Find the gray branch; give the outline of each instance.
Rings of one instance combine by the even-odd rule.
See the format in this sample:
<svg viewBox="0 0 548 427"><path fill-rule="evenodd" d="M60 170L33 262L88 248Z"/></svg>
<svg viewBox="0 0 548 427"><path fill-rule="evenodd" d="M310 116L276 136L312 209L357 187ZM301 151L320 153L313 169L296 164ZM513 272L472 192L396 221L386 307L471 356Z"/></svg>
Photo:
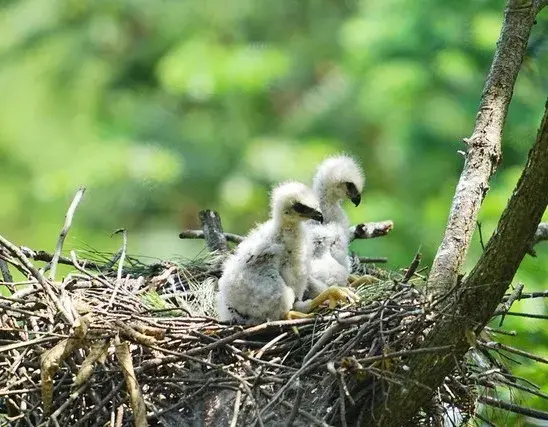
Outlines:
<svg viewBox="0 0 548 427"><path fill-rule="evenodd" d="M192 229L183 231L179 234L179 238L184 239L205 239L204 231L200 230L193 230ZM227 241L238 244L242 242L244 238L243 236L231 233L226 233L225 231L224 235Z"/></svg>
<svg viewBox="0 0 548 427"><path fill-rule="evenodd" d="M528 251L528 252L531 256L536 257L537 255L534 246L543 241L547 241L548 239L548 222L543 222L545 223L540 223L534 236L533 240L530 245Z"/></svg>
<svg viewBox="0 0 548 427"><path fill-rule="evenodd" d="M61 300L52 285L33 265L24 254L21 249L0 235L0 246L4 247L12 256L19 260L25 270L27 270L29 274L35 278L48 298L52 301L60 312L61 312L68 324L72 325L74 321L74 316L64 306Z"/></svg>
<svg viewBox="0 0 548 427"><path fill-rule="evenodd" d="M41 250L36 251L29 248L21 246L20 249L23 254L28 258L38 261L49 263L53 260L54 255ZM106 265L100 264L90 260L84 260L85 265L93 268L97 270L102 271L109 269L110 267ZM58 257L58 264L62 264L66 265L73 266L73 263L71 259L63 256Z"/></svg>
<svg viewBox="0 0 548 427"><path fill-rule="evenodd" d="M393 427L406 424L430 399L433 393L455 366L455 362L463 357L470 345L466 337L480 331L496 309L526 252L548 202L548 112L546 112L534 147L530 153L528 163L508 205L499 222L497 230L489 242L476 266L464 282L457 285L459 270L466 256L475 227L478 211L488 189L488 183L500 160L502 131L517 75L521 65L537 9L536 5L519 0L508 0L503 25L489 75L484 89L474 130L471 137L465 140L468 148L464 167L456 189L444 237L436 255L428 282L437 292L455 290L456 298L446 298L440 308L441 317L419 348L434 347L451 343L455 345L454 353L445 355L410 356L407 365L409 369L404 375L402 386L391 386L385 401L378 405L375 415L378 425Z"/></svg>
<svg viewBox="0 0 548 427"><path fill-rule="evenodd" d="M548 240L548 222L542 222L544 223L540 223L535 234L534 239L534 245L535 245L541 241L545 241Z"/></svg>
<svg viewBox="0 0 548 427"><path fill-rule="evenodd" d="M0 259L0 272L5 283L9 283L13 282L13 278L9 270L9 267L6 262L2 259Z"/></svg>
<svg viewBox="0 0 548 427"><path fill-rule="evenodd" d="M441 292L446 291L456 284L459 271L467 254L474 231L479 209L489 188L489 180L499 163L501 156L501 136L516 79L522 63L537 10L533 3L526 0L508 0L502 30L497 44L497 48L481 99L474 129L470 138L464 139L467 149L464 167L457 185L443 239L436 254L429 277L428 286Z"/></svg>
<svg viewBox="0 0 548 427"><path fill-rule="evenodd" d="M528 417L545 420L548 420L548 412L534 409L518 405L514 403L505 401L487 396L479 396L478 401L489 406L506 410L507 411L527 416Z"/></svg>
<svg viewBox="0 0 548 427"><path fill-rule="evenodd" d="M76 210L83 196L85 191L85 187L81 187L77 192L73 199L65 216L65 220L63 228L59 236L56 248L51 262L49 278L51 280L55 280L55 276L57 267L65 239L67 234L70 229L72 222L73 217Z"/></svg>
<svg viewBox="0 0 548 427"><path fill-rule="evenodd" d="M389 394L386 412L382 408L383 426L396 426L411 418L430 396L424 392L424 385L434 391L455 367L455 361L461 359L471 346L467 337L478 335L496 311L498 302L503 300L504 295L529 247L548 204L548 102L534 148L530 152L527 164L508 204L499 221L496 231L491 238L476 265L459 288L455 288L455 303L450 299L443 303L439 313L444 313L420 347L433 347L451 342L456 345L454 353L446 357L412 357L408 360L409 372L405 389L397 389Z"/></svg>
<svg viewBox="0 0 548 427"><path fill-rule="evenodd" d="M388 234L392 230L393 226L393 222L390 220L379 222L362 223L351 227L349 229L350 242L357 239L369 239L384 236Z"/></svg>
<svg viewBox="0 0 548 427"><path fill-rule="evenodd" d="M122 283L123 265L125 261L126 254L127 248L127 229L118 229L111 235L122 233L123 242L118 263L117 278L114 289L109 300L107 308L110 309L113 304L120 287Z"/></svg>
<svg viewBox="0 0 548 427"><path fill-rule="evenodd" d="M349 235L350 241L358 239L369 239L387 235L393 229L393 222L389 220L388 221L363 223L349 227ZM206 239L205 231L190 229L182 231L178 236L182 239ZM238 244L244 240L244 236L232 233L223 232L226 241Z"/></svg>
<svg viewBox="0 0 548 427"><path fill-rule="evenodd" d="M4 284L10 292L12 294L16 292L16 290L12 282L13 282L13 278L10 272L9 267L5 260L0 258L0 270L1 276L3 279Z"/></svg>
<svg viewBox="0 0 548 427"><path fill-rule="evenodd" d="M225 252L229 250L227 240L223 232L221 221L220 217L217 212L210 210L204 210L199 213L200 224L203 231L207 246L210 251Z"/></svg>

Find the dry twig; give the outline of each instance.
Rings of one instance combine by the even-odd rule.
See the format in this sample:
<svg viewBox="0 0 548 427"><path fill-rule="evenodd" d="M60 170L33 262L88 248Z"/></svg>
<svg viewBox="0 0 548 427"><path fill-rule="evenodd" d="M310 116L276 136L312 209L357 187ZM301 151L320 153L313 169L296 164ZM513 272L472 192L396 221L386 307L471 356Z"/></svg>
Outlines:
<svg viewBox="0 0 548 427"><path fill-rule="evenodd" d="M205 239L205 235L203 230L185 230L179 233L179 238L184 239ZM242 242L245 236L238 235L233 233L229 233L223 232L224 235L227 241L238 244Z"/></svg>
<svg viewBox="0 0 548 427"><path fill-rule="evenodd" d="M520 299L522 291L523 291L524 285L520 283L516 287L513 292L510 296L502 305L501 309L496 311L494 315L503 314L499 323L499 327L501 327L504 321L505 315L508 312L515 301Z"/></svg>
<svg viewBox="0 0 548 427"><path fill-rule="evenodd" d="M525 407L498 399L487 396L482 396L477 400L480 402L489 405L489 406L502 409L515 413L538 419L548 420L548 412L529 408Z"/></svg>
<svg viewBox="0 0 548 427"><path fill-rule="evenodd" d="M69 230L71 226L74 214L83 196L85 191L85 187L83 187L78 190L71 203L65 217L65 222L59 237L52 261L51 262L49 277L50 280L54 280L58 262L61 255L62 250L64 241Z"/></svg>

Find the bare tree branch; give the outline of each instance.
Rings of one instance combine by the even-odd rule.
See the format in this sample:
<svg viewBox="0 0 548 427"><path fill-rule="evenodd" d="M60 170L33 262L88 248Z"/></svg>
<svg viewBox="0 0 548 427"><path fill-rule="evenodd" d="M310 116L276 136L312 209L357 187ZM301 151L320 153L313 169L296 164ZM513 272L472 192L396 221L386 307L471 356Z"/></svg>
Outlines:
<svg viewBox="0 0 548 427"><path fill-rule="evenodd" d="M499 327L502 327L505 318L505 314L508 313L508 312L515 301L520 299L524 286L524 285L520 283L516 287L513 292L507 300L503 302L502 306L499 309L502 315L500 320Z"/></svg>
<svg viewBox="0 0 548 427"><path fill-rule="evenodd" d="M535 234L532 242L530 245L528 252L531 256L535 257L537 256L536 252L534 248L535 245L542 241L547 241L548 239L548 222L540 223Z"/></svg>
<svg viewBox="0 0 548 427"><path fill-rule="evenodd" d="M434 260L429 278L428 286L433 289L447 290L456 284L460 268L467 254L475 227L480 206L489 188L488 182L501 160L501 136L516 79L523 60L531 29L534 23L537 8L529 0L508 0L502 29L495 54L482 96L473 132L470 138L463 140L467 145L466 159L454 196L445 233Z"/></svg>
<svg viewBox="0 0 548 427"><path fill-rule="evenodd" d="M217 212L210 210L204 210L199 212L199 218L201 227L203 231L207 246L210 251L227 252L229 249L226 237L223 232L221 221L220 217Z"/></svg>
<svg viewBox="0 0 548 427"><path fill-rule="evenodd" d="M548 412L529 408L525 407L509 402L487 396L482 396L477 400L484 404L494 407L502 409L515 413L538 419L548 420Z"/></svg>
<svg viewBox="0 0 548 427"><path fill-rule="evenodd" d="M51 264L49 278L50 280L54 280L57 267L61 253L64 241L69 230L71 226L73 217L76 210L83 196L86 189L82 186L77 192L73 199L65 216L65 222L62 230L59 236L57 244Z"/></svg>
<svg viewBox="0 0 548 427"><path fill-rule="evenodd" d="M350 241L358 239L369 239L387 235L393 228L393 222L390 220L386 220L388 221L364 223L349 227L349 235ZM179 235L179 238L184 239L207 239L203 230L194 230L190 229L182 231ZM238 244L244 240L244 236L238 235L238 234L223 232L226 241Z"/></svg>
<svg viewBox="0 0 548 427"><path fill-rule="evenodd" d="M191 229L182 231L179 235L179 238L184 239L205 239L204 231L200 230L194 230ZM224 232L224 235L227 241L238 244L242 242L245 237L237 234Z"/></svg>
<svg viewBox="0 0 548 427"><path fill-rule="evenodd" d="M117 293L122 283L123 264L124 264L127 248L127 229L118 229L111 235L122 233L123 241L120 257L119 262L118 260L117 278L115 286L108 303L108 308L110 308L114 302Z"/></svg>
<svg viewBox="0 0 548 427"><path fill-rule="evenodd" d="M4 247L11 255L18 259L31 276L35 278L45 293L63 315L68 324L72 325L74 321L74 317L64 306L56 291L52 285L32 264L20 249L15 245L0 235L0 246Z"/></svg>
<svg viewBox="0 0 548 427"><path fill-rule="evenodd" d="M13 282L13 278L9 270L9 267L6 262L2 259L0 259L0 272L5 283L9 283ZM11 284L10 284L8 288L11 288L10 292L14 293L15 291Z"/></svg>
<svg viewBox="0 0 548 427"><path fill-rule="evenodd" d="M20 250L26 257L35 261L39 261L49 263L53 260L54 255L46 252L42 250L33 250L27 247L20 246ZM107 270L107 266L102 264L97 263L93 261L87 260L83 260L86 266L91 267L97 270L102 271ZM60 256L58 260L58 264L61 264L73 266L73 261L69 258L62 256Z"/></svg>
<svg viewBox="0 0 548 427"><path fill-rule="evenodd" d="M384 236L388 234L392 230L393 226L393 221L387 220L388 221L376 222L364 223L358 224L354 226L349 227L349 235L350 241L357 239L369 239Z"/></svg>
<svg viewBox="0 0 548 427"><path fill-rule="evenodd" d="M379 407L380 426L399 426L409 420L421 407L427 403L430 396L424 392L424 385L433 391L438 387L455 366L455 362L464 356L470 345L467 337L477 335L491 318L506 291L527 251L548 203L548 102L534 148L530 151L527 164L508 204L500 219L495 233L488 243L478 262L467 278L456 291L454 301L446 301L440 311L443 315L427 336L421 348L435 347L449 343L456 345L453 354L421 357L411 356L408 360L409 369L404 387L391 386L386 403Z"/></svg>
<svg viewBox="0 0 548 427"><path fill-rule="evenodd" d="M385 257L358 257L360 263L366 264L367 263L385 263L389 260Z"/></svg>

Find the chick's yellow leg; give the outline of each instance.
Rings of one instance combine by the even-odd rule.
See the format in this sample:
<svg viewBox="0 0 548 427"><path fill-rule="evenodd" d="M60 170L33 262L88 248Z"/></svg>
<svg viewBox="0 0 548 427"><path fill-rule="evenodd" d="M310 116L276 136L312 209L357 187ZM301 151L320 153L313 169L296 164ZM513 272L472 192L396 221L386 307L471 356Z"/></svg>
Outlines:
<svg viewBox="0 0 548 427"><path fill-rule="evenodd" d="M364 275L360 277L352 276L349 276L349 287L356 288L362 285L367 284L365 285L373 284L379 282L379 279L373 276L369 275ZM355 280L350 281L350 278L354 278L355 277Z"/></svg>
<svg viewBox="0 0 548 427"><path fill-rule="evenodd" d="M343 287L332 286L324 291L310 302L311 309L314 309L321 305L326 301L329 301L329 308L332 309L336 306L339 301L348 302L355 302L359 299L355 293L351 289Z"/></svg>
<svg viewBox="0 0 548 427"><path fill-rule="evenodd" d="M304 313L297 311L289 310L285 315L285 319L287 320L300 319L313 317L313 314L311 313Z"/></svg>

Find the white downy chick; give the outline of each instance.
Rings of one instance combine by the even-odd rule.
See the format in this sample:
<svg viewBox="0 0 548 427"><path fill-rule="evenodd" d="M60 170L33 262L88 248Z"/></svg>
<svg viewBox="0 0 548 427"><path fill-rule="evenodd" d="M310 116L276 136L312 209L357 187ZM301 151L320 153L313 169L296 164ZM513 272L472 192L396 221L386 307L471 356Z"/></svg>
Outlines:
<svg viewBox="0 0 548 427"><path fill-rule="evenodd" d="M319 224L308 222L306 227L313 246L312 252L315 254L312 261L312 268L311 277L329 285L335 284L345 286L351 267L350 257L348 253L349 239L349 219L340 204L346 199L350 199L357 207L360 202L365 180L361 167L352 157L345 155L337 155L329 158L322 162L318 167L313 180L313 189L320 202L320 208L324 216L324 224ZM310 290L313 297L317 291L313 285Z"/></svg>
<svg viewBox="0 0 548 427"><path fill-rule="evenodd" d="M281 184L273 190L271 198L271 219L255 228L240 244L235 252L226 262L222 276L219 281L219 320L241 323L253 324L286 318L296 302L302 300L310 267L309 245L303 223L308 220L323 221L323 217L319 209L319 203L312 190L303 184L294 181Z"/></svg>
<svg viewBox="0 0 548 427"><path fill-rule="evenodd" d="M334 242L334 236L341 232L339 225L333 224L327 224L323 227L315 227L311 237L312 252L310 269L312 278L324 284L324 287L345 285L349 274L348 269L337 261L330 252ZM320 287L315 291L310 292L313 296L323 289Z"/></svg>

